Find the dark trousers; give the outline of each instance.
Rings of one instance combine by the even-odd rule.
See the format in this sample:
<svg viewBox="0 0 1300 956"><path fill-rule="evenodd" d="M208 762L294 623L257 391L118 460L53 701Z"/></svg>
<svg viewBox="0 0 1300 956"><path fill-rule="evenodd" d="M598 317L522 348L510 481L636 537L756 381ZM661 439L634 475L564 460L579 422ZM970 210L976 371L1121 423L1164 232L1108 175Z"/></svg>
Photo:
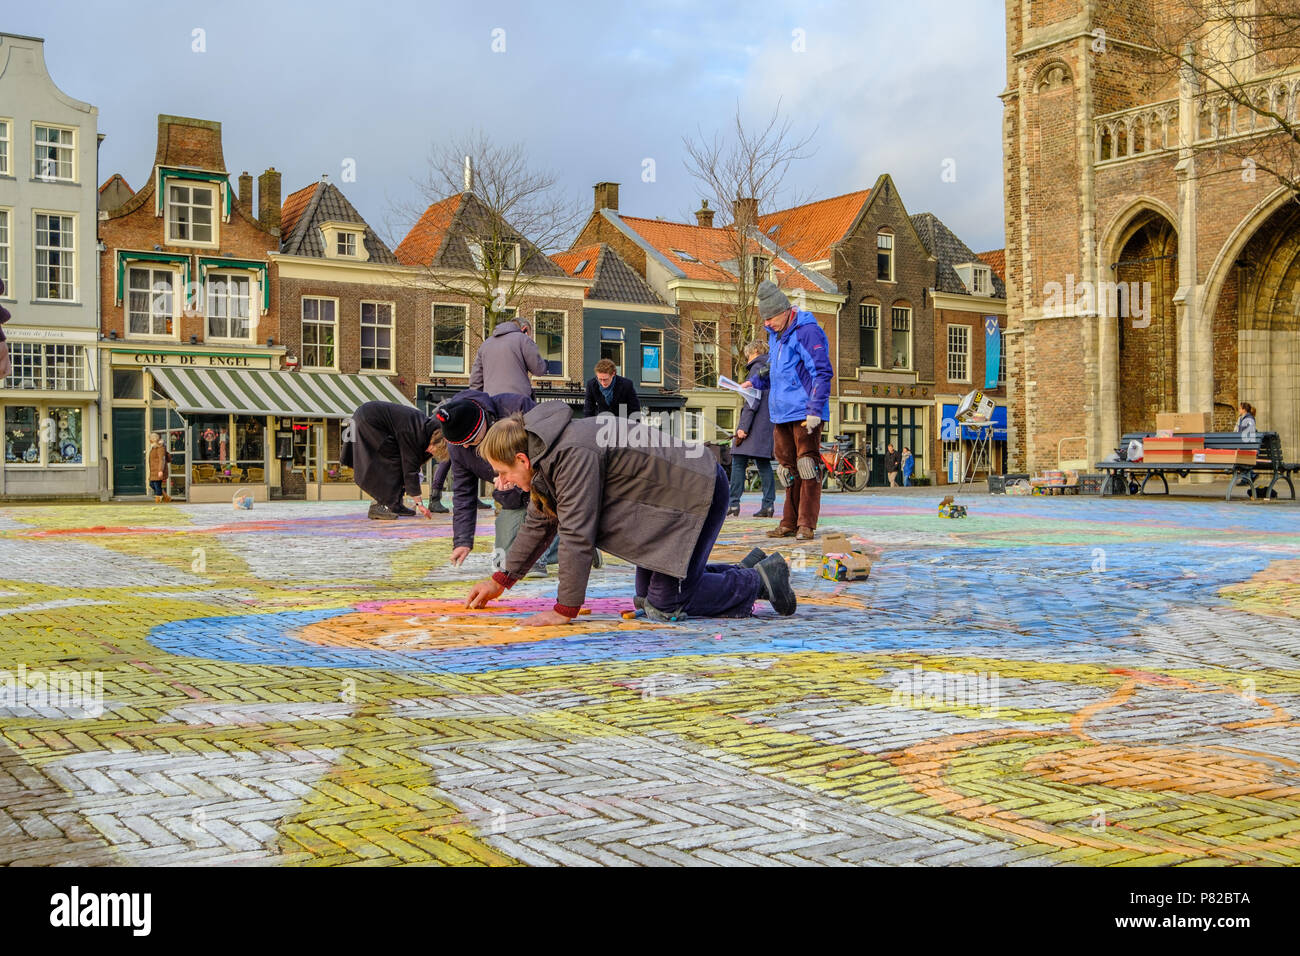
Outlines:
<svg viewBox="0 0 1300 956"><path fill-rule="evenodd" d="M149 484L153 495L156 497L160 497L164 495L161 480L150 480Z"/></svg>
<svg viewBox="0 0 1300 956"><path fill-rule="evenodd" d="M654 607L671 614L680 610L693 617L744 617L752 614L752 605L758 596L760 581L757 571L728 564L708 564L708 559L724 521L729 502L730 491L728 479L723 469L719 465L712 503L689 561L686 577L680 579L639 566L636 570L636 593Z"/></svg>
<svg viewBox="0 0 1300 956"><path fill-rule="evenodd" d="M770 459L733 453L731 467L730 496L730 505L733 509L738 506L744 490L745 474L748 464L751 460L755 462L762 484L762 510L770 510L774 507L775 481Z"/></svg>
<svg viewBox="0 0 1300 956"><path fill-rule="evenodd" d="M446 461L439 462L435 470L433 475L430 493L430 500L435 501L440 498L444 488L447 476L451 467L451 462L449 457Z"/></svg>
<svg viewBox="0 0 1300 956"><path fill-rule="evenodd" d="M803 527L816 530L820 509L821 487L820 478L800 479L797 469L797 458L810 457L819 465L822 426L809 433L800 421L774 425L774 450L777 460L785 466L790 476L790 483L786 490L781 526L790 529Z"/></svg>

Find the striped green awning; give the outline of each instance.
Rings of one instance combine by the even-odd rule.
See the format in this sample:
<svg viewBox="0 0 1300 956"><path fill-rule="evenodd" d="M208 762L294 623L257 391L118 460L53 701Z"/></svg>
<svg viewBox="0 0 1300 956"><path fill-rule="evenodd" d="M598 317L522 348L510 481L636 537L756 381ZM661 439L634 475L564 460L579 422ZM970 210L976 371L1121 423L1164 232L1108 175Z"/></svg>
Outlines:
<svg viewBox="0 0 1300 956"><path fill-rule="evenodd" d="M341 419L350 418L358 406L370 401L387 401L413 407L413 403L385 378L377 376L246 369L148 367L156 385L175 402L177 411L185 414L202 413L250 414L292 417Z"/></svg>

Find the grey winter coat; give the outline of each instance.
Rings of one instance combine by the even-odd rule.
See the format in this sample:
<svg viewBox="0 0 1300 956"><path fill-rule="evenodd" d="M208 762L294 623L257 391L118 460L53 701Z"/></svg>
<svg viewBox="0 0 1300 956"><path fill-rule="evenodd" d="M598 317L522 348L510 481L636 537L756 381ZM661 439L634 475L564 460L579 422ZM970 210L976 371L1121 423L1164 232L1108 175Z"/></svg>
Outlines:
<svg viewBox="0 0 1300 956"><path fill-rule="evenodd" d="M599 549L641 567L683 578L714 497L719 465L701 446L662 446L664 432L608 415L573 420L573 411L563 402L551 401L541 403L523 417L529 437L529 456L534 468L533 489L553 503L558 522L548 518L530 500L527 516L506 558L504 572L512 581L522 577L541 557L557 532L560 536L558 604L575 612L583 603L595 551Z"/></svg>
<svg viewBox="0 0 1300 956"><path fill-rule="evenodd" d="M746 431L746 438L733 445L732 454L757 458L772 459L774 452L773 429L768 406L770 387L767 383L767 355L760 355L747 364L746 377L741 381L749 381L762 389L757 407L752 408L743 399L738 429Z"/></svg>
<svg viewBox="0 0 1300 956"><path fill-rule="evenodd" d="M542 375L547 370L535 340L524 333L515 320L498 323L491 336L478 348L470 378L470 388L492 395L503 394L532 395L533 388L529 374Z"/></svg>

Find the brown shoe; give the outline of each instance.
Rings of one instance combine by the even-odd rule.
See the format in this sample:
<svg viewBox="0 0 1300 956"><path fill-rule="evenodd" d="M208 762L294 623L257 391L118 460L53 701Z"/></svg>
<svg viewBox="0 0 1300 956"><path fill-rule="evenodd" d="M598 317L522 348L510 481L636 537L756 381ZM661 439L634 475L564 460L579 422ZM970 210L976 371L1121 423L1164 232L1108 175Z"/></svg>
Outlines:
<svg viewBox="0 0 1300 956"><path fill-rule="evenodd" d="M161 503L162 501L162 497L160 496L154 496L154 499L155 503Z"/></svg>
<svg viewBox="0 0 1300 956"><path fill-rule="evenodd" d="M777 527L767 532L766 536L776 538L794 537L797 530L778 525Z"/></svg>
<svg viewBox="0 0 1300 956"><path fill-rule="evenodd" d="M815 539L815 532L810 528L801 526L799 527L795 536L797 540L806 541Z"/></svg>
<svg viewBox="0 0 1300 956"><path fill-rule="evenodd" d="M173 500L170 495L164 494L163 497L163 503L169 503Z"/></svg>

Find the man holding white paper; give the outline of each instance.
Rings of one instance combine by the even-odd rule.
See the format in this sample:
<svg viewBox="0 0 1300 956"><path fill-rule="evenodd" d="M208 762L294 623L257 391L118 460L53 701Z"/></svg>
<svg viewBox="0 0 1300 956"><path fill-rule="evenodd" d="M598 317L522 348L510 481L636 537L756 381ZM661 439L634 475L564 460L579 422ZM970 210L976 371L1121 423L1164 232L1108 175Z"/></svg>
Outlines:
<svg viewBox="0 0 1300 956"><path fill-rule="evenodd" d="M820 513L820 443L823 424L829 417L829 395L833 377L828 339L811 313L792 308L787 298L773 282L765 280L756 289L758 313L768 331L770 365L764 378L771 384L768 405L772 423L775 455L790 473L781 523L767 535L809 540L813 539ZM763 381L746 383L762 385Z"/></svg>

